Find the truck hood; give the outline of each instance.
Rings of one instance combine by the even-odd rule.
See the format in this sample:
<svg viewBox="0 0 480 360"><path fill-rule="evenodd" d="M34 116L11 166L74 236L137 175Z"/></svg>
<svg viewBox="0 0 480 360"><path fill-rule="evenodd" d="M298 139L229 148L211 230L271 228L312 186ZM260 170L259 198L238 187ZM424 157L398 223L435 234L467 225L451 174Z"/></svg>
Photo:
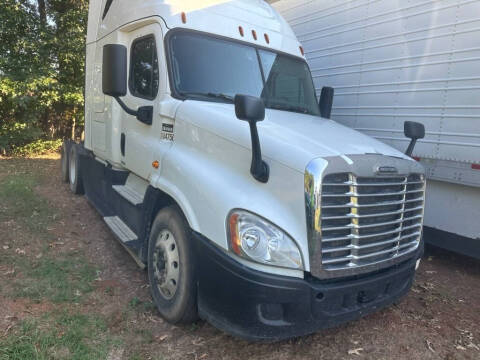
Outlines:
<svg viewBox="0 0 480 360"><path fill-rule="evenodd" d="M266 109L265 121L257 123L263 158L279 162L303 173L308 163L314 158L346 155L371 154L377 154L408 159L403 153L377 140L342 125L334 121L314 116L291 112ZM248 124L236 118L234 107L232 104L187 100L178 109L176 117L180 120L186 121L247 148L252 149Z"/></svg>

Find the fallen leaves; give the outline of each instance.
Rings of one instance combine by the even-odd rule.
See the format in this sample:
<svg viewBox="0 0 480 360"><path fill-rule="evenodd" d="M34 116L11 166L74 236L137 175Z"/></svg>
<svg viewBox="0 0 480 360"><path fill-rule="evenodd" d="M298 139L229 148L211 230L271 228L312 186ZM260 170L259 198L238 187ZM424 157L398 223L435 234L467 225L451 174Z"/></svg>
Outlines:
<svg viewBox="0 0 480 360"><path fill-rule="evenodd" d="M49 243L49 247L52 248L54 248L58 246L62 246L66 244L64 242L56 241L58 242Z"/></svg>
<svg viewBox="0 0 480 360"><path fill-rule="evenodd" d="M167 339L168 337L168 335L160 335L162 336L158 336L156 337L157 341L161 342Z"/></svg>
<svg viewBox="0 0 480 360"><path fill-rule="evenodd" d="M8 270L2 274L5 276L11 275L15 274L15 269L13 268L9 270Z"/></svg>
<svg viewBox="0 0 480 360"><path fill-rule="evenodd" d="M6 317L5 315L5 320L9 323L3 333L1 337L5 337L10 331L13 327L18 321L18 320L17 316L13 315L7 315Z"/></svg>
<svg viewBox="0 0 480 360"><path fill-rule="evenodd" d="M3 337L5 337L11 329L13 326L13 324L9 324L5 330L2 336Z"/></svg>
<svg viewBox="0 0 480 360"><path fill-rule="evenodd" d="M124 349L120 349L114 348L109 353L107 357L107 360L121 360L125 357L123 356L125 351Z"/></svg>
<svg viewBox="0 0 480 360"><path fill-rule="evenodd" d="M472 331L456 328L460 333L460 338L458 338L455 342L455 349L462 351L466 351L469 349L473 349L479 351L480 351L480 346L475 344L474 341L474 337Z"/></svg>
<svg viewBox="0 0 480 360"><path fill-rule="evenodd" d="M363 355L360 353L364 351L364 349L362 348L358 348L354 349L348 350L348 355L355 355L359 356Z"/></svg>
<svg viewBox="0 0 480 360"><path fill-rule="evenodd" d="M435 350L434 350L432 342L430 342L427 338L426 343L427 347L431 352L435 353Z"/></svg>

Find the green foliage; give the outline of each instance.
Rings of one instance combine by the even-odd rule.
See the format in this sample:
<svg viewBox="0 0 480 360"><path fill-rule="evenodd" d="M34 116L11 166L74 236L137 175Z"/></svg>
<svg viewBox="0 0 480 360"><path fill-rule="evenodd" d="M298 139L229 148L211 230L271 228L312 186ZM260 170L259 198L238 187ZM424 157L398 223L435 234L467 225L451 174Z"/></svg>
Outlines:
<svg viewBox="0 0 480 360"><path fill-rule="evenodd" d="M53 139L72 136L76 131L77 135L81 132L84 120L83 109L84 104L83 93L85 58L85 45L88 5L88 0L2 0L0 7L0 151L10 153L17 148L39 139ZM41 3L45 4L45 15L41 10Z"/></svg>
<svg viewBox="0 0 480 360"><path fill-rule="evenodd" d="M21 156L30 156L36 154L38 155L45 154L56 151L59 151L62 145L62 139L58 139L56 140L37 140L20 147L15 147L12 152L14 155Z"/></svg>

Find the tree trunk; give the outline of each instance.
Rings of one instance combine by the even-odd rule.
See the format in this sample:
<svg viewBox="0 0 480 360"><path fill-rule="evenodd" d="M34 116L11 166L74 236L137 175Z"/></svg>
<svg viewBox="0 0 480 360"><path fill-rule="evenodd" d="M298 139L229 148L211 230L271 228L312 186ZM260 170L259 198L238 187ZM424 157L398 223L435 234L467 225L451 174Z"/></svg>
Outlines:
<svg viewBox="0 0 480 360"><path fill-rule="evenodd" d="M46 27L47 20L46 9L46 4L45 0L37 0L38 2L38 10L40 18L41 25L42 27Z"/></svg>
<svg viewBox="0 0 480 360"><path fill-rule="evenodd" d="M73 140L75 140L76 130L76 120L75 115L72 120L71 138Z"/></svg>
<svg viewBox="0 0 480 360"><path fill-rule="evenodd" d="M71 136L71 140L75 140L76 130L76 108L74 108L73 113L72 119Z"/></svg>

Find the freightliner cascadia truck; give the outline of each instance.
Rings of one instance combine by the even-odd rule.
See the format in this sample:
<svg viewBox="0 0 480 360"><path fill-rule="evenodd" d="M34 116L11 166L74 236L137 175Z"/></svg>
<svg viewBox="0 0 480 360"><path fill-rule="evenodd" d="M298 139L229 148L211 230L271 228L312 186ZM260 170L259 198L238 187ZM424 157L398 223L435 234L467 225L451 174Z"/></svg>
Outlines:
<svg viewBox="0 0 480 360"><path fill-rule="evenodd" d="M200 318L233 335L247 339L272 341L304 335L363 316L397 301L409 291L423 250L422 233L426 171L408 155L426 130L419 123L405 122L404 130L411 143L404 153L329 119L335 91L325 86L317 95L302 47L286 21L267 3L261 0L233 1L91 0L88 23L85 96L85 135L83 143L65 142L62 153L62 176L75 194L84 194L101 215L118 240L142 267L147 269L152 297L162 317L172 323L188 323Z"/></svg>

